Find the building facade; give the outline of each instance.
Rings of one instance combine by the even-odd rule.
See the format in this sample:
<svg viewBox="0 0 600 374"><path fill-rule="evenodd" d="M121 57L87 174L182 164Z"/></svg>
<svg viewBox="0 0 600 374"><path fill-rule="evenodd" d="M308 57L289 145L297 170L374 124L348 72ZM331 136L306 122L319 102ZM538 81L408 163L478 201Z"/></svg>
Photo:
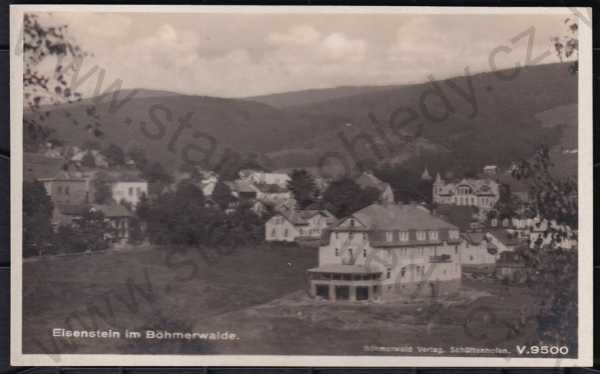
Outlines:
<svg viewBox="0 0 600 374"><path fill-rule="evenodd" d="M373 300L389 300L407 298L415 296L436 296L449 293L459 289L461 282L461 270L459 254L459 247L461 240L458 228L434 216L425 209L417 205L373 204L339 221L324 233L319 251L319 267L308 270L309 286L309 293L314 297L330 300L348 300L352 301Z"/></svg>
<svg viewBox="0 0 600 374"><path fill-rule="evenodd" d="M265 237L266 241L292 242L302 239L319 239L325 229L335 221L335 217L327 210L291 210L277 213L266 222L265 227Z"/></svg>
<svg viewBox="0 0 600 374"><path fill-rule="evenodd" d="M493 208L500 197L499 184L494 180L490 178L474 179L462 178L464 179L451 182L444 181L438 173L433 185L433 202L439 204L465 206L473 206L483 210L489 210Z"/></svg>
<svg viewBox="0 0 600 374"><path fill-rule="evenodd" d="M143 195L148 195L148 182L138 177L128 177L124 177L116 178L110 183L111 185L112 197L115 202L120 203L124 201L134 207L138 204Z"/></svg>

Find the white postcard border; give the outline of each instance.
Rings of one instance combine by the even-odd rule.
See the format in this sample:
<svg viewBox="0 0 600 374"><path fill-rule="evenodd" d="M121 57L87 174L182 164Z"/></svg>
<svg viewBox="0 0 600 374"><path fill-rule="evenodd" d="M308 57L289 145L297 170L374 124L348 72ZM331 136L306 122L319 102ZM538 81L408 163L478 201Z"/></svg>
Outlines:
<svg viewBox="0 0 600 374"><path fill-rule="evenodd" d="M485 366L510 367L585 367L593 365L593 271L593 173L592 70L592 26L591 8L571 8L587 17L586 24L579 28L578 123L579 148L578 155L579 219L578 359L542 358L443 357L421 356L330 356L270 355L167 355L95 354L22 354L22 184L23 178L22 119L23 115L22 56L18 51L20 35L14 31L21 29L23 14L28 11L109 12L226 13L235 12L260 13L365 13L478 14L554 14L570 12L569 8L546 8L438 7L292 6L241 6L93 5L10 5L10 22L11 156L11 365L16 366L261 366L294 367L304 366L319 367L481 367Z"/></svg>

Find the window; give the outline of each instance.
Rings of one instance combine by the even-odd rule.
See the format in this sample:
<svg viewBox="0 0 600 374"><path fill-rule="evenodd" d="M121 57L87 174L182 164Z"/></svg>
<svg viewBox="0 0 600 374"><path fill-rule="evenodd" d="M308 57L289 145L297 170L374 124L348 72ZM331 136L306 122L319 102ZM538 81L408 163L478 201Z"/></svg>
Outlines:
<svg viewBox="0 0 600 374"><path fill-rule="evenodd" d="M133 187L129 187L128 192L131 197L133 194Z"/></svg>
<svg viewBox="0 0 600 374"><path fill-rule="evenodd" d="M136 192L138 196L141 195L142 192L140 187L137 187L136 190Z"/></svg>
<svg viewBox="0 0 600 374"><path fill-rule="evenodd" d="M273 228L271 232L271 236L274 237L276 236L276 230Z"/></svg>
<svg viewBox="0 0 600 374"><path fill-rule="evenodd" d="M418 238L416 239L421 241L426 239L426 233L423 231L417 231L416 236Z"/></svg>
<svg viewBox="0 0 600 374"><path fill-rule="evenodd" d="M366 258L367 256L367 250L365 249L363 249L363 257Z"/></svg>
<svg viewBox="0 0 600 374"><path fill-rule="evenodd" d="M288 230L287 227L284 231L284 237L288 237Z"/></svg>
<svg viewBox="0 0 600 374"><path fill-rule="evenodd" d="M450 239L454 239L455 240L459 238L459 232L456 230L450 230L449 233L449 237Z"/></svg>
<svg viewBox="0 0 600 374"><path fill-rule="evenodd" d="M386 274L386 278L389 279L391 278L391 268L387 268Z"/></svg>
<svg viewBox="0 0 600 374"><path fill-rule="evenodd" d="M355 223L354 219L350 219L349 222L350 227L355 227Z"/></svg>
<svg viewBox="0 0 600 374"><path fill-rule="evenodd" d="M402 278L405 277L406 272L406 268L404 267L401 268L401 273L400 273Z"/></svg>
<svg viewBox="0 0 600 374"><path fill-rule="evenodd" d="M470 261L473 261L474 259L472 255L470 257Z"/></svg>
<svg viewBox="0 0 600 374"><path fill-rule="evenodd" d="M355 233L351 232L349 234L349 239L352 240L354 235L353 234Z"/></svg>
<svg viewBox="0 0 600 374"><path fill-rule="evenodd" d="M58 194L61 194L63 189L62 190L62 186L58 186L57 189Z"/></svg>
<svg viewBox="0 0 600 374"><path fill-rule="evenodd" d="M339 249L337 248L335 248L335 256L339 256Z"/></svg>
<svg viewBox="0 0 600 374"><path fill-rule="evenodd" d="M408 241L409 239L409 233L407 232L400 232L399 235L399 240L402 241Z"/></svg>
<svg viewBox="0 0 600 374"><path fill-rule="evenodd" d="M393 232L388 231L387 233L386 231L386 241L391 242L393 241Z"/></svg>
<svg viewBox="0 0 600 374"><path fill-rule="evenodd" d="M362 235L363 240L367 240L367 235L368 234L364 233Z"/></svg>
<svg viewBox="0 0 600 374"><path fill-rule="evenodd" d="M429 240L433 241L437 241L438 239L438 232L436 231L430 231L429 234Z"/></svg>
<svg viewBox="0 0 600 374"><path fill-rule="evenodd" d="M349 250L348 248L348 252L351 259L353 255L353 249L351 248Z"/></svg>
<svg viewBox="0 0 600 374"><path fill-rule="evenodd" d="M65 191L65 195L69 195L69 187L67 186L65 186L64 193Z"/></svg>

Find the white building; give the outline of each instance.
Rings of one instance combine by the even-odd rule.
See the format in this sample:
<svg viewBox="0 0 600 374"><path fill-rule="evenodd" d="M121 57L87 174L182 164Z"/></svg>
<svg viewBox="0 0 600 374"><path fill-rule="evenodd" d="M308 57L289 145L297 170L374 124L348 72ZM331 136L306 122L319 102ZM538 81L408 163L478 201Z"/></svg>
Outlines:
<svg viewBox="0 0 600 374"><path fill-rule="evenodd" d="M111 182L112 197L115 202L120 203L124 201L130 204L135 208L143 195L148 195L148 182L145 180L139 177L128 175L122 175L124 176L115 177Z"/></svg>
<svg viewBox="0 0 600 374"><path fill-rule="evenodd" d="M454 291L460 286L462 273L459 255L460 235L457 227L434 216L418 205L373 204L335 223L323 236L319 254L319 266L309 270L309 283L311 295L330 300L371 300L400 298L414 296L436 296Z"/></svg>
<svg viewBox="0 0 600 374"><path fill-rule="evenodd" d="M277 213L266 222L265 227L265 239L268 241L277 241L292 242L298 239L319 239L325 229L335 221L335 217L327 210L291 210L289 211L282 211Z"/></svg>

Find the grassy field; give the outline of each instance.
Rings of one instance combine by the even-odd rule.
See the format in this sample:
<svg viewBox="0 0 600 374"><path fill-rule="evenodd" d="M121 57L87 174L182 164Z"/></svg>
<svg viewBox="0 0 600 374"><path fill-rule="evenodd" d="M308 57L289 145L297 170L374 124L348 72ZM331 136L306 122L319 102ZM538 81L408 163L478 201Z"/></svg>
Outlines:
<svg viewBox="0 0 600 374"><path fill-rule="evenodd" d="M25 353L141 353L200 354L204 353L243 354L369 354L362 349L364 345L390 346L421 345L429 347L460 346L511 347L531 340L535 329L534 322L519 323L523 317L533 312L522 307L532 303L534 297L524 288L509 288L489 282L466 281L460 294L443 300L419 300L390 304L362 304L340 303L334 305L309 299L306 294L305 270L316 265L317 257L316 249L265 245L257 248L241 248L231 253L214 253L208 257L193 249L183 252L163 248L93 255L53 258L24 263L23 322L23 344ZM227 341L121 339L68 339L52 337L52 328L79 330L111 329L121 331L161 330L236 333L236 339Z"/></svg>

